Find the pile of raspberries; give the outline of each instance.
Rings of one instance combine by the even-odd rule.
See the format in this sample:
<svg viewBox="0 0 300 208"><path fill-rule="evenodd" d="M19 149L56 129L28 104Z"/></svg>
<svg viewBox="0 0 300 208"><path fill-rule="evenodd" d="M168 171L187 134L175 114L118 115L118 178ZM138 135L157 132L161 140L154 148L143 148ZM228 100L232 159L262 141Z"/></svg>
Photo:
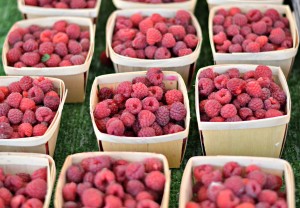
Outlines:
<svg viewBox="0 0 300 208"><path fill-rule="evenodd" d="M30 207L39 208L43 208L44 202L45 197L47 193L47 168L41 168L33 172L31 175L27 173L7 174L4 173L4 169L0 168L0 207L3 208L8 207L6 208Z"/></svg>
<svg viewBox="0 0 300 208"><path fill-rule="evenodd" d="M66 175L67 183L63 186L62 194L65 202L63 207L92 207L119 208L123 207L134 208L159 208L163 195L166 178L163 172L163 164L158 158L149 158L139 162L131 162L121 159L115 160L108 156L100 156L83 159L80 164L74 164L67 169Z"/></svg>
<svg viewBox="0 0 300 208"><path fill-rule="evenodd" d="M254 71L251 70L241 75L237 68L232 68L223 74L218 74L214 72L212 68L205 69L200 74L198 78L199 80L198 84L200 96L200 102L199 106L200 110L201 121L220 122L226 122L247 121L275 117L284 115L286 103L286 95L279 85L274 82L271 69L268 66L258 65Z"/></svg>
<svg viewBox="0 0 300 208"><path fill-rule="evenodd" d="M199 41L195 27L191 23L191 14L184 10L178 10L174 18L167 18L155 13L148 17L144 17L139 13L134 14L130 17L118 16L115 23L114 33L112 41L112 49L118 54L132 58L147 59L167 59L173 57L181 57L192 53L197 46Z"/></svg>
<svg viewBox="0 0 300 208"><path fill-rule="evenodd" d="M227 53L250 52L250 53L263 52L287 49L293 47L293 41L289 26L289 20L274 9L268 9L263 13L257 9L250 10L246 13L241 12L241 9L234 7L228 10L222 9L218 10L213 18L213 39L217 53Z"/></svg>
<svg viewBox="0 0 300 208"><path fill-rule="evenodd" d="M189 0L124 0L127 1L142 3L148 3L153 4L168 3L172 3L185 2Z"/></svg>
<svg viewBox="0 0 300 208"><path fill-rule="evenodd" d="M88 30L81 29L80 26L74 23L69 23L63 20L55 22L51 28L42 28L37 25L32 25L27 28L18 28L9 33L7 37L10 48L6 55L7 60L9 65L17 68L26 67L35 67L39 68L50 67L63 67L84 64L86 58L90 47L90 35Z"/></svg>
<svg viewBox="0 0 300 208"><path fill-rule="evenodd" d="M139 137L148 137L164 135L185 131L184 122L187 112L183 103L184 101L182 92L176 89L166 90L163 81L164 75L160 68L152 68L148 70L146 77L137 77L131 81L126 81L119 84L115 90L105 87L101 88L98 95L100 102L95 106L94 115L96 124L100 132L118 136Z"/></svg>
<svg viewBox="0 0 300 208"><path fill-rule="evenodd" d="M281 191L283 181L281 177L271 174L263 172L261 168L256 165L250 165L244 168L235 162L227 162L222 169L216 168L209 164L206 164L198 166L193 169L193 175L195 183L193 187L193 193L194 195L192 201L188 202L185 207L188 208L197 208L212 207L227 208L231 207L240 208L275 208L279 207L283 208L287 208L286 193Z"/></svg>
<svg viewBox="0 0 300 208"><path fill-rule="evenodd" d="M0 139L15 139L19 138L40 136L44 135L55 116L57 110L60 104L60 97L57 92L54 91L54 87L52 81L43 77L34 79L28 76L25 76L19 80L21 81L13 82L8 86L0 86Z"/></svg>
<svg viewBox="0 0 300 208"><path fill-rule="evenodd" d="M97 1L98 0L25 0L25 5L30 6L35 6L47 8L68 9L76 9L95 8Z"/></svg>

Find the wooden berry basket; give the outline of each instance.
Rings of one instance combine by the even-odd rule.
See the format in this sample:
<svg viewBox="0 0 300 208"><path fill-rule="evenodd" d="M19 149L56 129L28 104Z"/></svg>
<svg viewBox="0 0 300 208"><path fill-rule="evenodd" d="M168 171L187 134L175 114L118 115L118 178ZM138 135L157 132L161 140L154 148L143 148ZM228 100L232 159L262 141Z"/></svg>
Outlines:
<svg viewBox="0 0 300 208"><path fill-rule="evenodd" d="M278 67L270 67L273 73L274 81L280 86L286 94L287 98L286 110L285 115L278 117L250 121L230 122L204 122L200 120L199 101L198 79L200 72L210 67L214 69L214 71L221 74L226 72L229 69L234 67L239 69L241 73L255 69L258 65L238 65L217 65L205 67L200 69L196 77L195 92L195 104L198 126L203 153L207 155L229 155L275 157L280 157L284 146L291 114L291 99L287 83L282 70Z"/></svg>
<svg viewBox="0 0 300 208"><path fill-rule="evenodd" d="M97 95L99 88L106 87L115 89L118 85L120 83L124 81L132 81L135 77L142 76L146 76L146 71L141 72L134 72L118 74L112 74L100 76L95 78L91 91L90 100L90 113L95 134L97 138L100 151L127 151L160 153L166 156L168 160L170 168L178 168L180 165L184 155L189 131L190 121L190 112L188 96L186 87L182 78L177 72L164 72L164 82L167 89L179 89L183 94L184 102L187 112L185 120L185 130L174 134L151 137L144 138L134 137L125 137L106 134L99 131L96 125L93 113L96 105L99 101Z"/></svg>
<svg viewBox="0 0 300 208"><path fill-rule="evenodd" d="M209 9L211 9L216 6L223 5L231 4L242 5L260 4L271 4L280 5L284 3L284 0L207 0L207 2Z"/></svg>
<svg viewBox="0 0 300 208"><path fill-rule="evenodd" d="M44 203L43 208L48 208L49 206L52 194L53 187L56 179L56 169L54 160L50 156L42 154L24 153L19 153L1 152L0 155L0 167L3 168L4 172L7 174L26 173L31 174L36 170L46 167L47 169L47 192Z"/></svg>
<svg viewBox="0 0 300 208"><path fill-rule="evenodd" d="M299 42L298 32L294 17L293 16L290 7L285 5L277 5L251 4L243 5L229 4L215 7L210 10L209 19L209 36L214 60L215 64L260 64L274 66L279 66L287 78L293 66L294 60L297 53L298 52ZM218 9L222 8L226 9L230 9L232 7L236 7L240 8L242 12L247 12L252 9L257 9L263 12L268 9L272 8L276 10L281 14L285 14L288 19L290 24L290 28L293 40L293 47L288 49L283 50L266 52L250 53L243 52L241 53L217 53L213 40L213 19Z"/></svg>
<svg viewBox="0 0 300 208"><path fill-rule="evenodd" d="M198 0L188 0L185 2L180 2L164 3L154 4L138 2L133 2L121 0L112 0L117 9L140 9L144 8L163 9L169 8L174 9L183 9L191 11L193 14L195 9L195 8L197 1Z"/></svg>
<svg viewBox="0 0 300 208"><path fill-rule="evenodd" d="M185 56L166 59L155 60L145 59L132 58L120 55L115 53L111 45L115 23L117 16L123 16L128 17L136 13L140 13L144 16L149 16L153 14L153 13L157 13L165 17L174 17L178 9L133 9L131 10L119 10L112 13L109 18L107 22L106 28L106 32L107 56L110 57L114 65L114 68L117 73L121 72L144 71L152 67L161 67L165 71L174 71L179 73L183 78L188 87L191 83L196 66L196 62L200 54L202 41L202 32L199 24L195 16L190 12L192 23L196 29L199 40L198 44L194 51L190 54Z"/></svg>
<svg viewBox="0 0 300 208"><path fill-rule="evenodd" d="M53 82L55 90L57 91L60 96L60 100L61 102L54 118L47 130L43 136L31 137L22 138L16 139L0 139L0 152L21 152L38 153L47 154L53 157L59 130L60 123L63 109L68 90L65 89L65 85L63 81L59 79L46 77ZM19 81L23 77L13 76L0 76L1 86L7 86L13 82Z"/></svg>
<svg viewBox="0 0 300 208"><path fill-rule="evenodd" d="M24 18L25 19L29 19L45 17L54 17L58 16L73 17L82 17L91 19L92 22L96 24L98 16L100 10L101 0L97 0L97 2L95 8L79 9L65 9L47 8L32 6L25 5L24 0L17 0L18 2L18 8L22 14Z"/></svg>
<svg viewBox="0 0 300 208"><path fill-rule="evenodd" d="M54 206L57 208L63 207L64 201L62 195L62 189L66 182L66 173L68 168L73 164L79 163L84 159L89 157L104 156L109 156L116 160L118 159L127 160L131 162L137 162L147 158L156 158L160 159L163 163L163 171L165 175L166 179L161 206L161 208L167 208L169 203L170 181L170 174L168 162L165 156L160 154L150 153L127 152L88 152L84 153L79 153L68 156L65 161L61 170L58 180L56 188L55 195Z"/></svg>
<svg viewBox="0 0 300 208"><path fill-rule="evenodd" d="M66 87L69 91L68 96L66 100L67 103L75 103L84 102L85 98L85 94L89 69L93 55L94 51L94 27L92 23L89 19L85 18L73 17L53 17L49 18L44 18L25 20L19 21L14 24L10 30L8 34L12 31L17 28L23 28L28 27L33 24L43 27L51 27L56 21L63 20L67 21L69 23L76 23L82 28L89 30L90 34L90 48L84 64L80 65L71 66L65 67L47 67L43 68L27 67L17 68L8 66L8 62L6 58L6 54L9 50L9 46L7 38L4 43L2 51L2 60L4 68L6 75L11 76L46 76L55 77L64 81Z"/></svg>
<svg viewBox="0 0 300 208"><path fill-rule="evenodd" d="M295 184L293 171L290 165L287 161L280 159L269 158L257 157L244 157L238 156L240 157L234 156L235 157L227 156L205 156L207 157L200 156L190 158L185 168L182 179L181 183L179 201L179 208L185 208L186 203L192 199L193 195L192 191L193 183L193 168L197 166L205 164L209 164L219 168L223 166L228 162L234 161L235 162L242 166L246 166L254 164L262 168L263 171L267 173L277 175L284 178L284 182L287 193L286 200L287 198L287 203L289 208L295 208Z"/></svg>

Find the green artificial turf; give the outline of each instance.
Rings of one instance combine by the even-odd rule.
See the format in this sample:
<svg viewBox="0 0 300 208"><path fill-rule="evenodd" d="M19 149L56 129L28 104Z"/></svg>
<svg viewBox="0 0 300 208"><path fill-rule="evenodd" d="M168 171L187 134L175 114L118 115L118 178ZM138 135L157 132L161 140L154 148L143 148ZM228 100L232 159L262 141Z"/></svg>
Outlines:
<svg viewBox="0 0 300 208"><path fill-rule="evenodd" d="M101 10L98 19L95 44L95 51L90 70L85 102L81 104L66 104L64 107L60 129L54 159L56 163L58 177L62 166L66 157L70 154L89 151L98 151L98 148L93 130L89 112L89 94L93 80L97 76L104 74L114 73L114 68L102 66L99 60L99 55L105 48L105 28L106 22L109 16L115 9L111 0L102 0ZM300 207L300 150L299 129L300 109L300 103L299 99L300 93L300 85L299 81L300 75L300 58L298 54L294 66L288 82L292 99L292 115L287 137L287 140L283 155L283 158L290 162L294 171L296 186L296 195L297 207ZM185 156L181 168L172 170L170 202L170 207L178 207L179 192L182 174L186 163L190 157L202 154L200 144L194 104L195 100L194 95L194 87L189 93L191 112L191 124L189 138ZM208 37L208 8L205 0L199 0L195 10L195 14L201 26L203 33L203 41L201 53L197 63L197 69L205 66L213 64L213 60ZM17 0L0 0L0 46L2 46L8 31L14 22L23 19L17 8ZM0 75L5 75L3 69L2 63L0 59Z"/></svg>

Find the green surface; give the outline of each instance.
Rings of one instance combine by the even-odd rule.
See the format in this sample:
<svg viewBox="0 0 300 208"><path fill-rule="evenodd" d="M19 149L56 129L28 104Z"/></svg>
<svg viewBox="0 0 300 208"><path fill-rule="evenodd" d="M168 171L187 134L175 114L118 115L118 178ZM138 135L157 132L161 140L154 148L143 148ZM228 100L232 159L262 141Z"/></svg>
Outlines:
<svg viewBox="0 0 300 208"><path fill-rule="evenodd" d="M102 0L101 8L97 26L95 46L95 51L90 70L88 81L86 101L82 104L66 104L64 108L61 125L54 158L56 163L57 171L58 176L62 166L67 155L81 152L92 151L97 151L98 148L93 130L89 112L89 94L92 83L95 77L103 74L114 73L113 67L109 68L101 65L99 58L100 53L105 49L105 27L108 16L115 10L111 0ZM300 103L299 99L300 91L300 83L298 83L300 75L300 58L298 54L296 59L292 73L288 82L292 99L292 116L288 132L287 140L283 155L283 158L289 161L294 170L296 185L296 195L297 207L300 207L300 163L300 144L299 135ZM195 112L194 102L195 102L193 88L189 93L191 112L191 122L190 133L186 153L181 168L172 170L170 203L170 207L178 207L179 192L182 174L186 163L191 156L201 155L201 151ZM208 8L205 0L199 0L195 12L203 31L203 41L201 53L197 65L198 68L213 64L213 60L208 37ZM14 22L23 19L17 8L17 0L0 0L0 46L2 46L8 31ZM0 75L4 75L4 73L1 60L0 61Z"/></svg>

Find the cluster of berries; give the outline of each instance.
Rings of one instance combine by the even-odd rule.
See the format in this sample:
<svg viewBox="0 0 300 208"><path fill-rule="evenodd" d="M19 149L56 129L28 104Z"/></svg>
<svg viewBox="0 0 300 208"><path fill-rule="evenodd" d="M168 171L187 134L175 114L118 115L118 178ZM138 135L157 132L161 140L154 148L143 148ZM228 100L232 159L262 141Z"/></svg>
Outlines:
<svg viewBox="0 0 300 208"><path fill-rule="evenodd" d="M277 50L281 50L293 47L293 41L289 26L289 20L281 15L280 15L278 11L274 9L268 9L263 13L257 9L250 10L246 13L241 12L239 8L234 7L228 10L223 9L219 9L213 19L213 40L215 44L216 50L219 53L228 53L249 52L253 53L258 52L264 52Z"/></svg>
<svg viewBox="0 0 300 208"><path fill-rule="evenodd" d="M254 71L251 70L241 75L237 68L232 68L223 74L214 73L213 69L209 68L202 71L198 77L199 81L198 85L200 96L200 102L199 106L201 114L201 121L220 122L228 122L263 119L281 116L284 114L284 110L286 103L286 95L279 85L274 82L271 69L267 66L259 65Z"/></svg>
<svg viewBox="0 0 300 208"><path fill-rule="evenodd" d="M3 170L4 169L0 168L0 208L11 208L26 207L43 208L43 204L45 197L47 193L47 168L42 168L34 171L31 175L27 173L7 174L5 175Z"/></svg>
<svg viewBox="0 0 300 208"><path fill-rule="evenodd" d="M32 6L37 6L47 8L68 9L76 9L95 8L97 1L98 0L25 0L25 5Z"/></svg>
<svg viewBox="0 0 300 208"><path fill-rule="evenodd" d="M99 156L83 159L80 164L75 164L69 167L66 174L67 183L63 186L62 194L65 202L63 207L102 207L119 208L123 207L134 208L159 208L163 194L166 180L165 176L163 173L163 164L158 158L148 158L141 162L131 162L124 160L114 160L108 156Z"/></svg>
<svg viewBox="0 0 300 208"><path fill-rule="evenodd" d="M197 32L195 28L191 23L191 14L184 10L178 10L174 18L165 18L159 14L155 13L148 17L144 17L139 13L134 14L130 17L118 16L115 23L114 36L113 34L112 47L117 54L133 58L146 59L167 59L167 58L184 56L192 53L197 46L199 41L197 36Z"/></svg>
<svg viewBox="0 0 300 208"><path fill-rule="evenodd" d="M227 208L231 207L240 208L267 208L288 207L285 197L286 194L280 190L283 183L282 178L276 175L263 172L260 167L254 165L250 165L244 168L235 162L229 162L224 165L223 169L215 169L212 165L206 164L195 167L193 171L193 175L196 183L194 184L193 189L194 196L193 201L191 201L186 204L186 208L193 208L212 207Z"/></svg>
<svg viewBox="0 0 300 208"><path fill-rule="evenodd" d="M112 89L104 87L100 89L98 96L100 101L96 106L94 111L94 115L98 129L103 133L119 136L128 136L132 137L136 136L141 137L150 137L176 133L184 130L184 122L187 112L183 102L184 101L182 92L176 89L166 90L163 81L164 75L160 68L152 68L148 70L146 77L136 77L132 82L128 81L120 83L114 91Z"/></svg>
<svg viewBox="0 0 300 208"><path fill-rule="evenodd" d="M127 1L142 3L148 3L153 4L168 3L172 3L185 2L189 0L124 0Z"/></svg>
<svg viewBox="0 0 300 208"><path fill-rule="evenodd" d="M44 135L55 116L57 110L60 104L60 97L54 90L53 82L43 77L32 79L31 77L25 76L18 81L11 83L8 87L4 86L0 86L0 139L12 139Z"/></svg>
<svg viewBox="0 0 300 208"><path fill-rule="evenodd" d="M61 20L54 23L54 25L50 28L42 28L36 25L32 25L26 28L17 28L8 34L8 41L10 48L6 55L7 60L9 65L17 68L26 67L36 67L40 68L47 67L61 67L84 64L86 58L90 47L90 35L88 30L81 29L80 26L74 23L69 23L63 20Z"/></svg>

